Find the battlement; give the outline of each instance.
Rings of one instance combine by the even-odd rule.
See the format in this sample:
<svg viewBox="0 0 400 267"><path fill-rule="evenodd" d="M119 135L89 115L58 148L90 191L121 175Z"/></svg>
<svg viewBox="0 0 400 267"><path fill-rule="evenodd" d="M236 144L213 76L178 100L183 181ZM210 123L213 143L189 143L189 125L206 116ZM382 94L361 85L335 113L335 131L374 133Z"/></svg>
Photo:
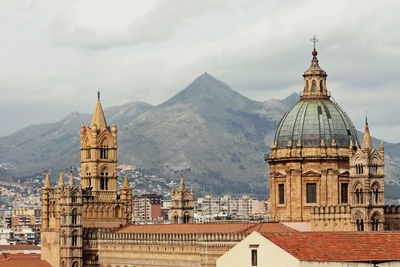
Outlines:
<svg viewBox="0 0 400 267"><path fill-rule="evenodd" d="M351 210L350 204L340 204L338 205L318 206L312 208L311 213L312 216L318 216L325 215L338 214L336 215L343 214L350 214Z"/></svg>
<svg viewBox="0 0 400 267"><path fill-rule="evenodd" d="M384 214L400 214L400 205L385 205L384 208Z"/></svg>

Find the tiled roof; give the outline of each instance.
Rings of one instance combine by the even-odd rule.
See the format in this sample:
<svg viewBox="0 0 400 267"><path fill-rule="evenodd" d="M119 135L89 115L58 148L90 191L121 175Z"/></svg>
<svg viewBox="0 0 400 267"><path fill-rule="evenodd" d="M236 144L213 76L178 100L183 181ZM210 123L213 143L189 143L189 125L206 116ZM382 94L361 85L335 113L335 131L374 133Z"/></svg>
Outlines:
<svg viewBox="0 0 400 267"><path fill-rule="evenodd" d="M294 232L296 231L279 223L215 223L209 224L168 224L146 225L127 225L121 228L114 230L114 232L121 233L241 233L245 232L250 233L254 231L263 232Z"/></svg>
<svg viewBox="0 0 400 267"><path fill-rule="evenodd" d="M302 233L299 232L295 233L262 233L263 236L301 261L315 261L338 262L359 262L400 260L400 233L388 232L387 233L365 232L314 232Z"/></svg>
<svg viewBox="0 0 400 267"><path fill-rule="evenodd" d="M0 251L9 250L41 250L41 248L39 246L35 245L0 245Z"/></svg>
<svg viewBox="0 0 400 267"><path fill-rule="evenodd" d="M36 267L51 267L51 266L47 261L43 260L40 259L41 255L39 254L13 254L4 253L0 254L0 267L19 267L23 266Z"/></svg>

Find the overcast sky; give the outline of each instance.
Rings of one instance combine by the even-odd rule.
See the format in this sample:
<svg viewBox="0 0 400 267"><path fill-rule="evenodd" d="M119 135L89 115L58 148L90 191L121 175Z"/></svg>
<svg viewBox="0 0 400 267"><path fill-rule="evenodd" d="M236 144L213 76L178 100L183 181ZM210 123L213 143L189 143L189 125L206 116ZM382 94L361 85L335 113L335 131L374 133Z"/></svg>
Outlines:
<svg viewBox="0 0 400 267"><path fill-rule="evenodd" d="M254 100L263 101L272 98L283 98L293 92L300 92L303 87L303 73L310 65L312 46L310 39L315 32L319 41L317 47L320 65L328 74L327 85L333 96L350 116L357 129L363 128L365 114L367 110L372 135L396 143L400 142L400 1L378 1L354 0L316 1L204 0L148 0L144 1L122 0L91 0L67 1L45 0L0 0L0 136L9 134L27 125L60 120L72 111L92 112L95 106L97 90L101 90L103 107L123 104L130 101L143 101L156 105L175 95L204 71L231 85L233 89Z"/></svg>

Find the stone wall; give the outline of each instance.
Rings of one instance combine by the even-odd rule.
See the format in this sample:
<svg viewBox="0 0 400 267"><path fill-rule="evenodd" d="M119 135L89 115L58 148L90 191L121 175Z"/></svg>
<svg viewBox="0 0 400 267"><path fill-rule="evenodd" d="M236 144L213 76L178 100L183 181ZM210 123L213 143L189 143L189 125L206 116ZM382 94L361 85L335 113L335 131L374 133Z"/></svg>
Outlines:
<svg viewBox="0 0 400 267"><path fill-rule="evenodd" d="M115 233L103 231L98 231L86 235L84 253L88 259L91 255L94 260L93 253L96 249L98 258L96 262L85 259L85 266L99 266L103 267L128 266L186 266L190 266L207 267L216 266L216 260L227 251L247 236L247 233L189 233L185 234L171 233ZM92 265L88 264L92 261Z"/></svg>
<svg viewBox="0 0 400 267"><path fill-rule="evenodd" d="M351 208L349 204L341 204L339 205L321 206L313 207L311 214L311 231L354 231L354 226L351 222Z"/></svg>
<svg viewBox="0 0 400 267"><path fill-rule="evenodd" d="M390 205L392 206L387 205L385 206L384 207L384 220L385 218L384 226L384 230L388 231L399 230L400 230L400 206Z"/></svg>

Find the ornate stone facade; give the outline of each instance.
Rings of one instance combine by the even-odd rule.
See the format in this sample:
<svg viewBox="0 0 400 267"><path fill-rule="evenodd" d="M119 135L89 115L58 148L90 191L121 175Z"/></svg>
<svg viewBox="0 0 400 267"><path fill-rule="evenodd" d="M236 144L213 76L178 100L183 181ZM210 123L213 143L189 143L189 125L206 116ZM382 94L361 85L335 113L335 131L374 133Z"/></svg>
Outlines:
<svg viewBox="0 0 400 267"><path fill-rule="evenodd" d="M311 67L303 74L305 83L303 93L299 102L292 107L284 116L279 125L271 149L271 153L264 159L270 164L270 211L271 219L275 221L310 221L312 230L321 231L379 231L391 229L399 229L397 222L400 218L399 208L394 207L390 208L384 205L384 149L382 143L379 153L372 145L368 124L366 123L362 145L359 145L356 132L350 119L337 103L331 100L326 87L326 72L319 67L316 51L314 49Z"/></svg>
<svg viewBox="0 0 400 267"><path fill-rule="evenodd" d="M182 224L193 223L194 209L194 194L193 190L187 190L184 183L183 177L182 175L179 188L175 190L172 190L171 195L171 208L169 212L169 220L174 224Z"/></svg>
<svg viewBox="0 0 400 267"><path fill-rule="evenodd" d="M111 128L107 126L99 98L90 127L81 126L81 184L76 186L71 172L69 183L65 184L61 173L58 185L53 189L50 185L48 174L42 191L42 227L41 231L42 249L42 258L48 261L53 267L64 266L80 267L84 265L85 253L90 256L90 250L85 252L82 234L85 228L94 227L114 228L131 222L132 213L132 190L129 186L126 177L119 193L117 191L117 131L115 123Z"/></svg>

